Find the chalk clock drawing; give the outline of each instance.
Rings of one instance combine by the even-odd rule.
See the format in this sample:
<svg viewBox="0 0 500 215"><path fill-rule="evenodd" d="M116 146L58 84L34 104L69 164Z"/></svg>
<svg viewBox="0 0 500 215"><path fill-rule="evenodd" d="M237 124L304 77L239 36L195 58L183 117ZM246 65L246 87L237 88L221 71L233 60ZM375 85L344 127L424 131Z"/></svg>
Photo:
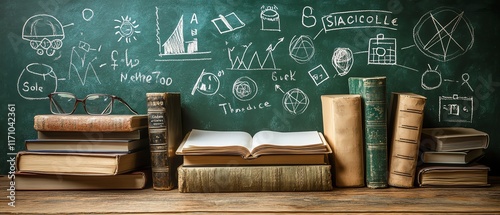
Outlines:
<svg viewBox="0 0 500 215"><path fill-rule="evenodd" d="M473 46L474 40L474 30L470 21L465 17L464 12L453 8L442 7L431 11L423 15L413 29L413 36L415 44L422 53L429 57L442 62L446 62L456 58L466 53Z"/></svg>
<svg viewBox="0 0 500 215"><path fill-rule="evenodd" d="M57 50L59 50L63 45L63 41L65 37L64 27L58 19L51 15L45 14L39 14L31 17L24 23L22 34L22 39L29 41L32 49L35 50L38 55L42 55L53 56Z"/></svg>
<svg viewBox="0 0 500 215"><path fill-rule="evenodd" d="M132 40L137 40L137 39L135 35L140 33L142 33L136 29L140 26L136 23L135 19L133 22L131 17L127 16L125 17L121 16L121 20L117 19L113 20L119 24L114 27L114 28L118 30L114 33L120 36L117 42L120 42L123 38L126 43L130 43Z"/></svg>
<svg viewBox="0 0 500 215"><path fill-rule="evenodd" d="M239 78L234 82L232 91L234 96L239 100L242 101L248 101L252 99L256 96L258 91L258 87L255 81L247 76L244 76Z"/></svg>

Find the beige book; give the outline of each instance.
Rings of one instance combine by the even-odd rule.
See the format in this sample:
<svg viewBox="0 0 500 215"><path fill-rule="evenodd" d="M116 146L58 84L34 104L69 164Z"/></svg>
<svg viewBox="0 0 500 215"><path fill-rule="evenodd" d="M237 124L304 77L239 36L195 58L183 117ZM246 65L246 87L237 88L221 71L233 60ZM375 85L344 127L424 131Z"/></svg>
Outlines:
<svg viewBox="0 0 500 215"><path fill-rule="evenodd" d="M327 141L331 146L333 153L333 162L335 173L335 185L341 187L357 187L364 186L364 154L361 105L361 99L360 95L321 95L322 104L323 122L324 134Z"/></svg>

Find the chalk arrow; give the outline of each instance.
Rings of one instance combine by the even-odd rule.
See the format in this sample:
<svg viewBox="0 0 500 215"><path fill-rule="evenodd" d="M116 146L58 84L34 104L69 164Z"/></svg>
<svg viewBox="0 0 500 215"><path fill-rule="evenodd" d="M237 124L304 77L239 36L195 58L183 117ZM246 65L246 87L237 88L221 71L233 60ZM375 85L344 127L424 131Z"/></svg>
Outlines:
<svg viewBox="0 0 500 215"><path fill-rule="evenodd" d="M280 85L276 84L275 87L275 91L279 90L278 89L283 93L286 93L281 89Z"/></svg>

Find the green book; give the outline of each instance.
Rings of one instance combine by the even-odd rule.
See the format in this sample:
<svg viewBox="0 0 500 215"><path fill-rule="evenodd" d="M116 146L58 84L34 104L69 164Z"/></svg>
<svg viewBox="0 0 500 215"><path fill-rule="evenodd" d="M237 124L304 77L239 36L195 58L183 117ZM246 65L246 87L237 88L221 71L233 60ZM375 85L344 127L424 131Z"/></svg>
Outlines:
<svg viewBox="0 0 500 215"><path fill-rule="evenodd" d="M352 77L348 79L349 91L350 94L360 94L362 98L362 104L364 123L363 127L364 131L365 153L365 167L366 183L369 188L382 188L387 187L388 175L387 138L387 127L386 104L386 77L370 77L368 78Z"/></svg>

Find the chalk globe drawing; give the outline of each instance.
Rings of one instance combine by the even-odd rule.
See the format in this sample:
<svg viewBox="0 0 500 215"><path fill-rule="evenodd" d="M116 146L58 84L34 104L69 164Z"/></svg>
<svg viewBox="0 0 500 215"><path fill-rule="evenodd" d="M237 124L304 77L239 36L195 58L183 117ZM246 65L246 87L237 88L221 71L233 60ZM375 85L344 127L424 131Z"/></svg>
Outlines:
<svg viewBox="0 0 500 215"><path fill-rule="evenodd" d="M32 63L27 65L20 75L18 79L17 86L17 90L20 96L28 100L37 100L48 99L47 95L57 90L57 77L52 67L45 64L37 63Z"/></svg>
<svg viewBox="0 0 500 215"><path fill-rule="evenodd" d="M239 78L234 82L233 87L233 94L238 100L243 101L248 101L254 98L256 95L258 91L258 87L255 81L250 78L246 76L244 76Z"/></svg>
<svg viewBox="0 0 500 215"><path fill-rule="evenodd" d="M297 88L293 88L285 93L282 100L283 106L286 110L292 114L296 115L304 113L307 108L309 104L309 99L307 95L301 90Z"/></svg>
<svg viewBox="0 0 500 215"><path fill-rule="evenodd" d="M314 45L312 40L309 36L303 35L296 38L296 36L293 37L289 45L289 53L290 57L298 63L300 64L304 64L308 62L314 56L315 52L315 50Z"/></svg>
<svg viewBox="0 0 500 215"><path fill-rule="evenodd" d="M53 56L56 50L60 49L63 44L63 40L65 37L64 29L61 23L53 16L45 14L40 14L31 17L26 21L23 27L22 39L30 42L31 48L35 50L38 55L42 55Z"/></svg>
<svg viewBox="0 0 500 215"><path fill-rule="evenodd" d="M122 15L121 20L115 19L114 21L119 23L120 24L114 27L118 29L115 33L115 34L119 34L120 36L117 42L119 42L123 39L125 39L126 43L130 43L131 42L131 38L135 40L137 40L134 34L137 34L141 32L136 30L139 26L140 25L136 25L136 21L132 21L130 17L129 16L123 17Z"/></svg>
<svg viewBox="0 0 500 215"><path fill-rule="evenodd" d="M470 21L464 16L464 11L460 12L455 9L443 7L431 11L422 16L413 29L413 35L415 44L421 52L427 56L442 62L446 62L464 54L473 46L474 40L474 30Z"/></svg>
<svg viewBox="0 0 500 215"><path fill-rule="evenodd" d="M336 48L334 51L332 58L332 64L336 70L339 76L343 76L347 74L348 74L351 69L354 62L353 54L351 50L348 48Z"/></svg>

